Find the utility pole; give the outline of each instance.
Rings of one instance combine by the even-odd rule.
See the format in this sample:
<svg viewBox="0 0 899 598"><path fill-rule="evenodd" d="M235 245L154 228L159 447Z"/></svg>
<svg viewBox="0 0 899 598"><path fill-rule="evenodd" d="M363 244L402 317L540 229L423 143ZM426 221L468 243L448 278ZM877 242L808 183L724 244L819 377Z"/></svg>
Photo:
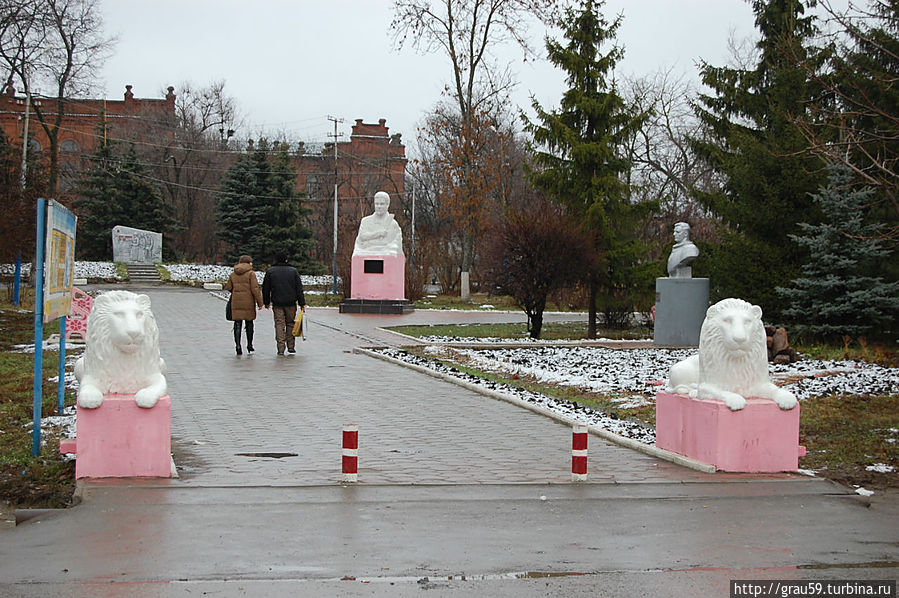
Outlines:
<svg viewBox="0 0 899 598"><path fill-rule="evenodd" d="M337 153L338 127L338 123L343 123L344 119L339 119L335 117L327 116L328 120L334 122L334 133L329 135L334 141L334 168L335 180L334 184L333 217L333 294L337 295L337 281L338 273L337 269L338 251L338 165L337 161L338 157Z"/></svg>
<svg viewBox="0 0 899 598"><path fill-rule="evenodd" d="M410 270L414 275L415 253L415 205L415 183L413 178L412 185L412 197L411 232L411 266Z"/></svg>
<svg viewBox="0 0 899 598"><path fill-rule="evenodd" d="M23 141L21 174L21 187L24 191L26 185L27 153L28 153L29 137L29 122L31 98L30 91L26 88L26 96L25 103Z"/></svg>

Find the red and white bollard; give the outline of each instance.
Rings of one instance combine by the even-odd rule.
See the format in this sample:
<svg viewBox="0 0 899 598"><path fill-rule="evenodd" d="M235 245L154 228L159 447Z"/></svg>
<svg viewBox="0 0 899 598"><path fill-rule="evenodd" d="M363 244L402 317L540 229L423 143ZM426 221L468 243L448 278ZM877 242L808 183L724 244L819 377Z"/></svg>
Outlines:
<svg viewBox="0 0 899 598"><path fill-rule="evenodd" d="M343 427L342 442L342 476L343 482L358 482L358 425L346 425Z"/></svg>
<svg viewBox="0 0 899 598"><path fill-rule="evenodd" d="M587 481L588 430L586 426L582 425L574 425L572 433L572 481Z"/></svg>

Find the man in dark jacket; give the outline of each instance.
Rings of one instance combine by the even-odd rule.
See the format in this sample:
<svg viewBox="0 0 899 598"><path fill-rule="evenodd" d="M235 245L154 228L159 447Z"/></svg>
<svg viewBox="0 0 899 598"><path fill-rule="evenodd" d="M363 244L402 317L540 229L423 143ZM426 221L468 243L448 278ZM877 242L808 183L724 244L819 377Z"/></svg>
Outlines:
<svg viewBox="0 0 899 598"><path fill-rule="evenodd" d="M284 355L285 347L290 354L295 353L295 338L292 333L298 304L305 311L305 300L301 277L297 269L289 265L285 254L277 254L276 263L269 267L264 276L262 288L263 301L266 308L271 306L274 318L275 333L278 355Z"/></svg>

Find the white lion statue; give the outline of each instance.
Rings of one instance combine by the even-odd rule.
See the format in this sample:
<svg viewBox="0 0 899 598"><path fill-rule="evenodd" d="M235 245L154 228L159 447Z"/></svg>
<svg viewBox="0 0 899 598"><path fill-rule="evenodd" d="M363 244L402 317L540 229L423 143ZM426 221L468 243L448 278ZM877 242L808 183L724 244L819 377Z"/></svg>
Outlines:
<svg viewBox="0 0 899 598"><path fill-rule="evenodd" d="M762 312L761 308L740 299L728 298L713 305L708 309L700 331L699 353L675 364L669 370L668 391L702 399L721 399L731 411L745 408L747 396L773 399L783 410L792 409L797 403L795 395L771 383L768 371L766 336L761 318Z"/></svg>
<svg viewBox="0 0 899 598"><path fill-rule="evenodd" d="M112 393L134 394L137 405L144 408L152 408L167 391L165 362L160 358L158 342L158 330L148 296L125 291L112 291L97 296L87 320L86 345L85 354L75 362L74 373L80 384L77 403L82 407L92 409L101 406L105 394Z"/></svg>

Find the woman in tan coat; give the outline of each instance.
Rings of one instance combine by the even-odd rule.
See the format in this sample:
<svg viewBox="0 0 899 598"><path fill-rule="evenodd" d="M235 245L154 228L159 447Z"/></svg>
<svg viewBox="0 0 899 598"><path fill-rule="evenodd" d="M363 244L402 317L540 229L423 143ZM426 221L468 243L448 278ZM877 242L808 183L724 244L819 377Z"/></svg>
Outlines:
<svg viewBox="0 0 899 598"><path fill-rule="evenodd" d="M237 355L242 355L241 340L241 324L245 323L248 353L253 353L254 322L257 308L263 308L263 300L261 290L252 267L252 257L243 254L234 268L223 288L231 292L233 331Z"/></svg>

